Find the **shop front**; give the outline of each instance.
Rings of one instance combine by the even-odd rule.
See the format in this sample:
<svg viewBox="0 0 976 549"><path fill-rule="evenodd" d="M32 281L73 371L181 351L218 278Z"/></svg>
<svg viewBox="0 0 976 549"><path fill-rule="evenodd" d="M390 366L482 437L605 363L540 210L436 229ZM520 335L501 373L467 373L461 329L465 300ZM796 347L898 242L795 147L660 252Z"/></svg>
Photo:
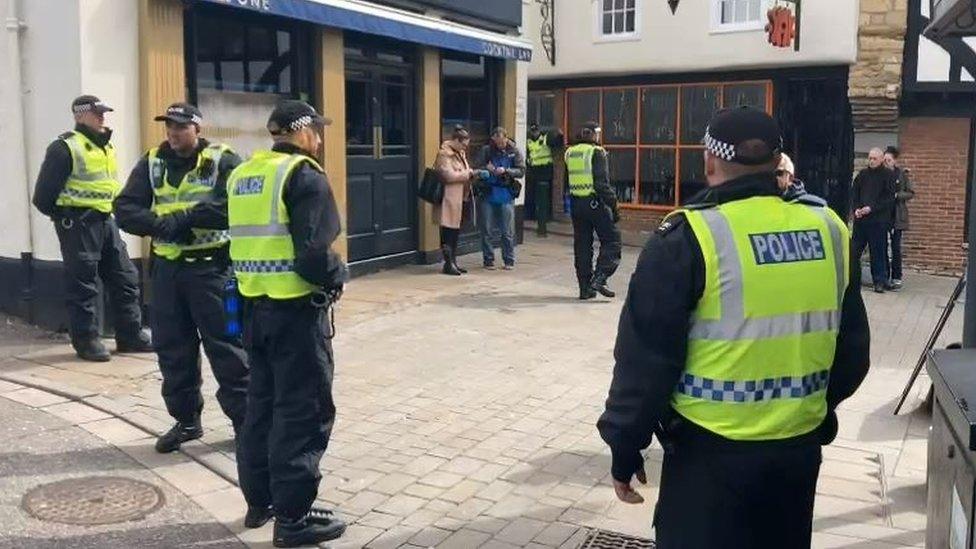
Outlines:
<svg viewBox="0 0 976 549"><path fill-rule="evenodd" d="M531 58L531 46L517 38L522 4L516 0L501 1L505 9L479 27L463 1L449 22L450 7L436 5L440 19L424 14L427 2L355 2L348 0L193 0L145 0L140 28L149 29L142 41L144 115L171 101L186 97L199 105L205 115L204 135L228 143L244 156L269 144L264 126L269 112L281 97L307 100L334 121L325 134L322 159L344 218L345 233L337 244L359 274L399 264L434 260L437 255L437 219L432 207L417 200L417 179L432 162L440 143L457 123L469 127L473 136L472 155L487 139L491 126L502 125L516 131L520 88L524 100L524 62ZM472 216L467 216L465 248L472 251L477 240ZM147 145L161 138L160 129L146 122L142 136ZM164 29L179 30L179 41Z"/></svg>

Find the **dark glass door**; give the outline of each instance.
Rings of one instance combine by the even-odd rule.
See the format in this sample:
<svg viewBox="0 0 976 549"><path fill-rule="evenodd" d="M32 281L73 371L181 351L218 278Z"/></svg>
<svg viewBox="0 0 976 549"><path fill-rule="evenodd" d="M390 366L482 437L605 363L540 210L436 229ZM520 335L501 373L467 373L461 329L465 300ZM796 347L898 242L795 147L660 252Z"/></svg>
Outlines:
<svg viewBox="0 0 976 549"><path fill-rule="evenodd" d="M410 59L401 53L352 45L346 48L347 181L347 207L349 259L354 262L416 251L417 237L417 221L414 142L413 71Z"/></svg>

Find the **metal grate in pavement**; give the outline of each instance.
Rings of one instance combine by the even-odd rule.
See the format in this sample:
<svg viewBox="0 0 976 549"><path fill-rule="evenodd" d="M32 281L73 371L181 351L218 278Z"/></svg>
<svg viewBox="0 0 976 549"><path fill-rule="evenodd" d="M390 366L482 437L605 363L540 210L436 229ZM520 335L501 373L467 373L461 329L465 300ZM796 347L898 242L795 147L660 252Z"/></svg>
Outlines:
<svg viewBox="0 0 976 549"><path fill-rule="evenodd" d="M579 547L579 549L652 549L656 547L655 543L651 540L627 535L620 533L606 530L594 529L588 534L586 538Z"/></svg>

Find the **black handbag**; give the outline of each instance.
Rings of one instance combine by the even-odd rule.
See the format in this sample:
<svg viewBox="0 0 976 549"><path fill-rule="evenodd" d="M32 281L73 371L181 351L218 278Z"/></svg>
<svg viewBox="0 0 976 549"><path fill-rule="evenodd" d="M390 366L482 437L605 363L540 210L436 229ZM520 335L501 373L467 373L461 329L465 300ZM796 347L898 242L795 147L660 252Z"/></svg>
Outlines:
<svg viewBox="0 0 976 549"><path fill-rule="evenodd" d="M432 204L438 205L442 202L444 195L444 185L438 172L431 168L426 168L419 186L417 194L419 198Z"/></svg>

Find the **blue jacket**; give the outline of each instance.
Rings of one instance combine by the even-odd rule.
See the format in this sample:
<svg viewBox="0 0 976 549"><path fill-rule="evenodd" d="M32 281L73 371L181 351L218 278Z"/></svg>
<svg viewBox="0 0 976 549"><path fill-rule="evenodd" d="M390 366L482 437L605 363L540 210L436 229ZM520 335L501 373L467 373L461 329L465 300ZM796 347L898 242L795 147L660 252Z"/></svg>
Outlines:
<svg viewBox="0 0 976 549"><path fill-rule="evenodd" d="M499 149L492 143L483 146L475 164L477 169L487 169L488 163L497 168L503 168L507 171L502 175L491 174L486 181L489 190L486 196L489 203L497 205L512 203L515 198L510 185L512 180L524 177L525 169L525 159L513 141L509 140L505 149Z"/></svg>

